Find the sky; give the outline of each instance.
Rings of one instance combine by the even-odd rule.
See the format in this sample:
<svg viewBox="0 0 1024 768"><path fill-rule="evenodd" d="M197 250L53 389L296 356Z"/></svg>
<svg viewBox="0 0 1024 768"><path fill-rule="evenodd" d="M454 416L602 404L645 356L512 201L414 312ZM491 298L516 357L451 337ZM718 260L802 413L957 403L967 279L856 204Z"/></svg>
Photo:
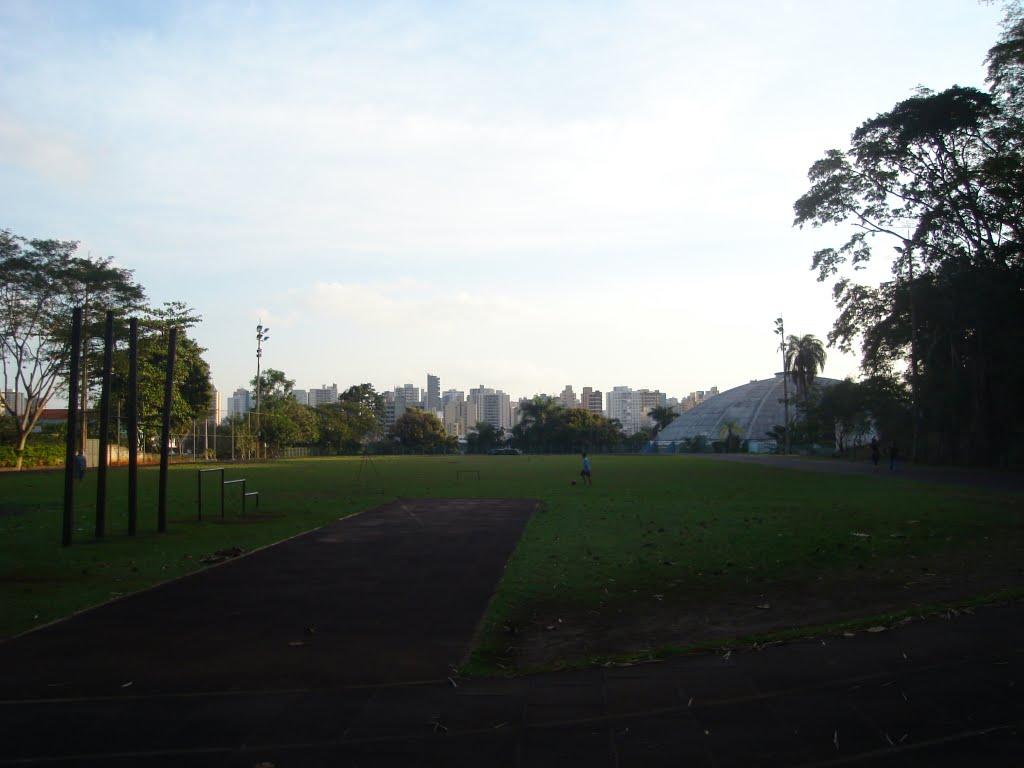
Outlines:
<svg viewBox="0 0 1024 768"><path fill-rule="evenodd" d="M970 0L637 1L203 2L164 0L0 0L0 227L22 236L78 240L82 251L132 270L153 304L182 300L204 318L193 331L223 398L255 376L257 323L270 327L261 365L283 371L300 389L370 382L380 391L439 375L442 389L498 388L515 398L587 386L659 389L674 398L715 386L723 391L782 369L773 320L782 315L787 332L826 339L836 314L831 289L809 269L815 249L841 243L843 231L794 229L792 203L808 189L807 169L830 148L844 149L859 124L912 95L915 87L984 86L984 56L999 34L1000 6ZM823 376L858 376L858 357L830 348Z"/></svg>

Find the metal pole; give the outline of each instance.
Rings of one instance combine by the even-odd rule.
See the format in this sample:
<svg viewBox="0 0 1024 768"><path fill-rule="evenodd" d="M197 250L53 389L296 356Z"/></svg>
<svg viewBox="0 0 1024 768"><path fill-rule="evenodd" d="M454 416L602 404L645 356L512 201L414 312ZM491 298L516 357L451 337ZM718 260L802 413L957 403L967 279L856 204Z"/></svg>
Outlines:
<svg viewBox="0 0 1024 768"><path fill-rule="evenodd" d="M789 455L791 448L791 441L788 394L788 357L786 353L784 325L783 319L781 316L776 319L776 332L780 337L780 348L783 358L784 416L785 420L784 431L784 446L785 454Z"/></svg>
<svg viewBox="0 0 1024 768"><path fill-rule="evenodd" d="M167 531L167 487L169 460L171 419L175 361L178 329L174 326L170 331L164 394L164 400L161 439L161 451L159 485L158 531L162 533Z"/></svg>
<svg viewBox="0 0 1024 768"><path fill-rule="evenodd" d="M139 442L138 385L138 320L132 317L129 322L129 362L127 402L128 412L128 450L129 454L128 475L128 532L130 536L136 535L137 525L138 452Z"/></svg>
<svg viewBox="0 0 1024 768"><path fill-rule="evenodd" d="M99 453L97 467L96 521L95 536L102 539L105 533L106 485L109 454L110 398L110 392L114 338L114 312L107 312L105 330L100 409Z"/></svg>
<svg viewBox="0 0 1024 768"><path fill-rule="evenodd" d="M261 413L260 406L261 392L260 367L262 352L262 343L269 339L269 327L264 327L261 322L257 326L257 354L256 399L256 460L260 458L259 451L261 438L260 429L260 421Z"/></svg>
<svg viewBox="0 0 1024 768"><path fill-rule="evenodd" d="M83 314L81 306L73 309L70 348L71 354L68 400L63 520L62 537L62 546L70 546L72 542L74 503L74 469L78 412L78 379L80 371L81 355L82 318Z"/></svg>

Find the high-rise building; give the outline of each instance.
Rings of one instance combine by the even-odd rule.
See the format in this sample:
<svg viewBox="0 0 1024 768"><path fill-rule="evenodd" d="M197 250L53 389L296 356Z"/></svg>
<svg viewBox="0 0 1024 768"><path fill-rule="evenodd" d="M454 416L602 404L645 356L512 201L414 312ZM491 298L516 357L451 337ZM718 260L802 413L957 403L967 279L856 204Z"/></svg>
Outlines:
<svg viewBox="0 0 1024 768"><path fill-rule="evenodd" d="M292 398L297 402L303 405L309 405L309 395L306 390L298 389L294 389L291 394Z"/></svg>
<svg viewBox="0 0 1024 768"><path fill-rule="evenodd" d="M667 402L667 396L659 391L653 391L646 389L642 389L637 392L639 396L639 405L642 418L641 423L645 426L652 426L656 423L648 414L656 407L664 407Z"/></svg>
<svg viewBox="0 0 1024 768"><path fill-rule="evenodd" d="M3 394L3 413L13 413L14 416L20 416L26 411L27 405L26 393L9 390Z"/></svg>
<svg viewBox="0 0 1024 768"><path fill-rule="evenodd" d="M482 386L470 390L469 401L475 403L477 407L478 420L486 422L496 429L510 429L513 425L511 404L509 395L499 390L490 389Z"/></svg>
<svg viewBox="0 0 1024 768"><path fill-rule="evenodd" d="M641 430L641 411L639 395L627 386L615 386L611 392L607 393L607 402L608 418L616 419L620 422L623 432L627 435L632 435Z"/></svg>
<svg viewBox="0 0 1024 768"><path fill-rule="evenodd" d="M455 390L453 389L444 391L442 398L442 406L452 400L465 401L465 393L460 390Z"/></svg>
<svg viewBox="0 0 1024 768"><path fill-rule="evenodd" d="M709 398L719 394L718 386L715 386L706 391L702 390L693 391L680 402L679 410L681 412L690 410L698 404Z"/></svg>
<svg viewBox="0 0 1024 768"><path fill-rule="evenodd" d="M424 409L431 413L436 413L441 411L443 406L440 393L440 377L427 373L427 384L426 393L424 399Z"/></svg>
<svg viewBox="0 0 1024 768"><path fill-rule="evenodd" d="M384 426L385 432L389 431L394 427L395 423L405 412L405 404L404 397L390 391L382 393L385 403Z"/></svg>
<svg viewBox="0 0 1024 768"><path fill-rule="evenodd" d="M584 387L582 391L580 407L592 413L600 414L604 414L603 399L602 391L593 389L590 387Z"/></svg>
<svg viewBox="0 0 1024 768"><path fill-rule="evenodd" d="M475 426L478 420L477 403L454 398L445 402L443 410L443 423L448 435L462 436Z"/></svg>
<svg viewBox="0 0 1024 768"><path fill-rule="evenodd" d="M625 434L632 435L640 431L644 427L652 425L653 421L647 414L657 406L665 406L668 396L656 390L643 389L635 391L623 386L617 386L607 395L608 411L608 417L619 420Z"/></svg>
<svg viewBox="0 0 1024 768"><path fill-rule="evenodd" d="M562 405L568 408L573 408L578 407L579 403L573 390L571 384L567 384L558 398Z"/></svg>
<svg viewBox="0 0 1024 768"><path fill-rule="evenodd" d="M394 392L396 398L401 397L405 408L415 407L417 408L421 407L421 400L420 389L411 384L406 384L402 386L396 386Z"/></svg>
<svg viewBox="0 0 1024 768"><path fill-rule="evenodd" d="M312 407L315 407L322 404L334 403L338 401L338 388L336 383L330 386L324 385L318 389L309 389L307 404Z"/></svg>
<svg viewBox="0 0 1024 768"><path fill-rule="evenodd" d="M211 392L210 409L206 419L215 425L220 424L223 418L223 413L221 407L221 400L219 391L214 387Z"/></svg>
<svg viewBox="0 0 1024 768"><path fill-rule="evenodd" d="M253 407L253 397L251 392L243 388L235 389L235 391L232 396L227 399L227 411L226 415L229 419L238 415L243 415L249 412Z"/></svg>

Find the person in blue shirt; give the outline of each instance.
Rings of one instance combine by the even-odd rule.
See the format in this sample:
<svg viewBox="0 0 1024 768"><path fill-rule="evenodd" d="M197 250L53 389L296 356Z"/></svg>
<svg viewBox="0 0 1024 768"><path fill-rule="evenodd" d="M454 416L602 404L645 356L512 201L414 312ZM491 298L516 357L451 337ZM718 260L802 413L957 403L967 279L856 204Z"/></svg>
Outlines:
<svg viewBox="0 0 1024 768"><path fill-rule="evenodd" d="M78 453L74 458L73 468L75 479L80 481L84 479L86 472L87 464L87 460L83 452L80 449Z"/></svg>
<svg viewBox="0 0 1024 768"><path fill-rule="evenodd" d="M586 453L587 452L582 452L582 469L580 473L584 483L588 485L592 485L591 474L591 465Z"/></svg>

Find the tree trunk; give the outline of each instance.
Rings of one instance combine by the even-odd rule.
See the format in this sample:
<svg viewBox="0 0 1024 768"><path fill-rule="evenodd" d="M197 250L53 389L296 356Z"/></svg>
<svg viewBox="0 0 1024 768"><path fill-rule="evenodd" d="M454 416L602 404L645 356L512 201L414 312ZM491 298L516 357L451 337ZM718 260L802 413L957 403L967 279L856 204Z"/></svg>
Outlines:
<svg viewBox="0 0 1024 768"><path fill-rule="evenodd" d="M15 467L16 471L21 471L23 464L23 454L29 433L29 431L23 431L19 422L18 426L16 456L16 463Z"/></svg>

